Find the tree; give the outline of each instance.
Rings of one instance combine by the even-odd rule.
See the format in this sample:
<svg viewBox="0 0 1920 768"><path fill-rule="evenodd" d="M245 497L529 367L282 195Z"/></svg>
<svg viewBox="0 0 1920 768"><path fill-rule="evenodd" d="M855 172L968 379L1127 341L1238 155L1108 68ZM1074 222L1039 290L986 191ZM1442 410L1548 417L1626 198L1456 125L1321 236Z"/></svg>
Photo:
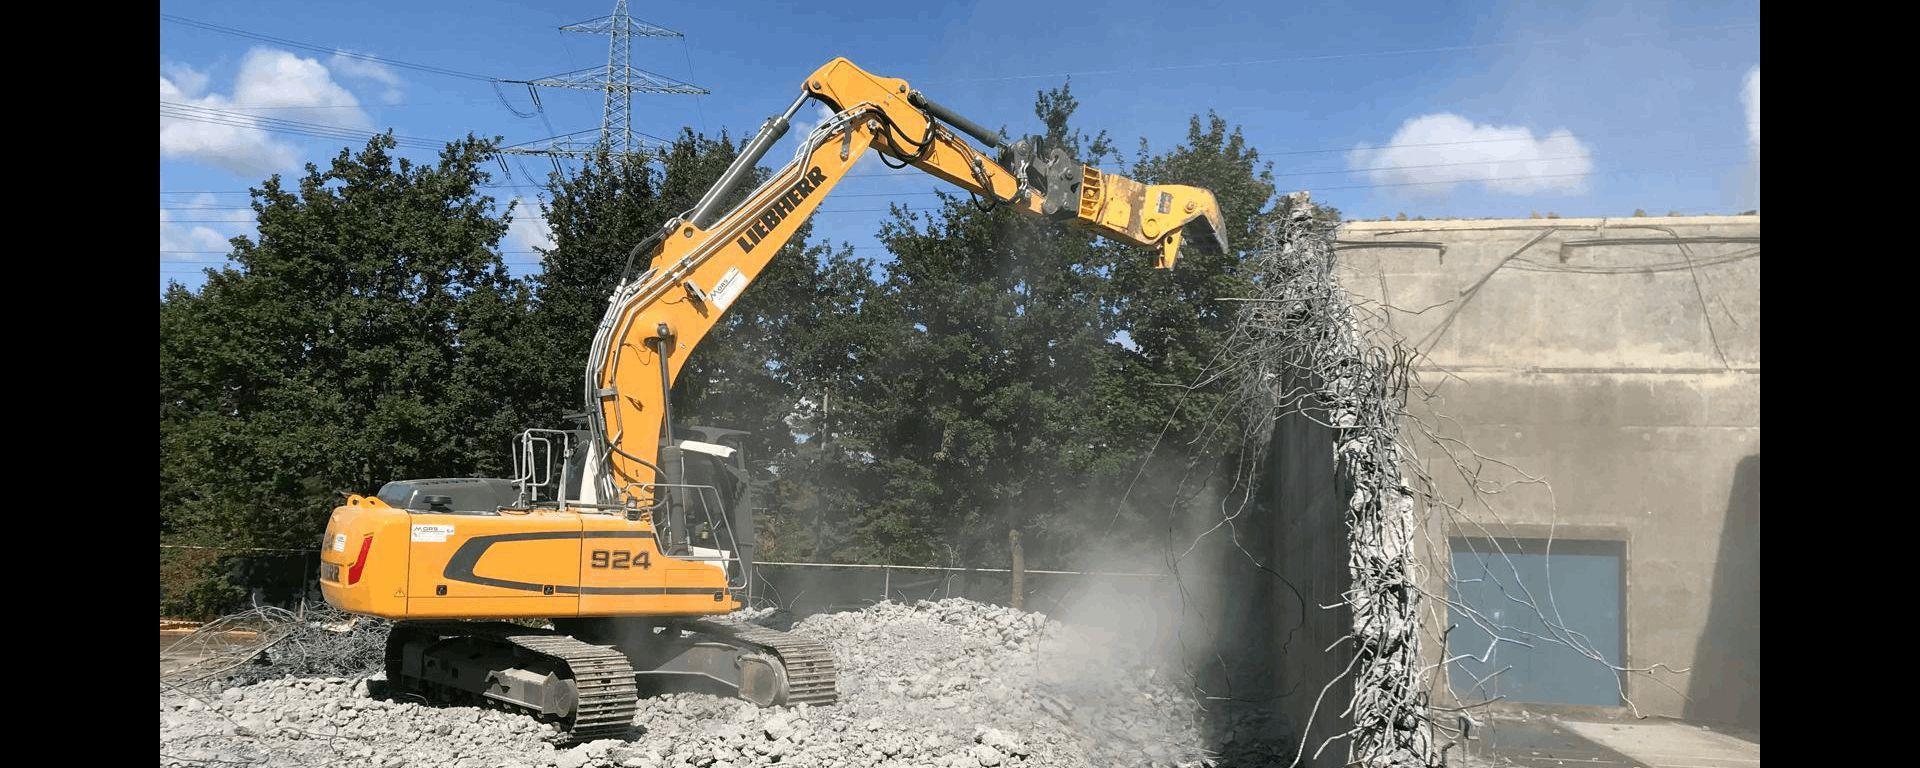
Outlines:
<svg viewBox="0 0 1920 768"><path fill-rule="evenodd" d="M1227 332L1233 309L1220 299L1244 294L1240 255L1255 247L1274 192L1270 169L1223 118L1192 119L1187 143L1155 156L1143 148L1128 174L1145 182L1195 184L1215 191L1236 253L1209 255L1189 246L1176 270L1155 271L1147 252L1003 209L981 211L963 197L946 196L939 210L925 216L897 210L879 236L894 256L876 297L863 305L861 332L886 354L861 358L857 385L845 400L840 438L856 461L860 502L847 521L846 545L831 554L843 560L1001 562L1011 529L1021 530L1034 560L1059 564L1103 531L1164 425L1167 444L1194 437L1204 426L1210 392L1187 393L1177 386L1196 381ZM1047 127L1047 138L1095 165L1111 158L1105 133L1090 138L1070 126L1076 101L1064 87L1036 94L1036 114ZM1122 519L1137 533L1162 499L1129 497ZM1154 475L1163 477L1175 451L1157 454Z"/></svg>
<svg viewBox="0 0 1920 768"><path fill-rule="evenodd" d="M843 368L859 339L840 333L835 318L851 314L871 282L868 266L851 258L851 251L805 246L809 225L787 244L699 346L676 381L672 397L677 421L746 430L747 457L762 481L774 477L778 468L800 460L792 420L806 410L803 401ZM556 241L532 282L540 331L527 339L541 367L545 423L553 425L584 408L583 375L592 335L607 309L611 289L627 267L628 254L666 221L691 209L738 155L738 149L725 135L713 140L687 130L654 157L644 161L604 155L591 159L577 174L549 178L549 202L542 206ZM811 486L795 487L792 473L785 473L781 493L760 494L778 516L785 499L808 496ZM736 204L769 175L757 168L726 203ZM633 264L635 276L653 265Z"/></svg>
<svg viewBox="0 0 1920 768"><path fill-rule="evenodd" d="M894 256L876 296L862 305L860 333L882 354L856 358L862 366L842 402L843 446L862 458L850 469L865 500L851 520L846 543L831 554L844 559L914 562L960 560L975 562L1005 546L1008 529L1030 524L1030 511L1051 508L1065 491L1066 467L1086 463L1084 439L1095 420L1085 393L1107 354L1091 237L1005 208L984 210L960 196L943 195L941 209L925 217L897 209L879 236ZM1047 142L1102 157L1109 151L1104 135L1089 138L1067 127L1076 104L1068 88L1036 94L1036 114L1047 127Z"/></svg>
<svg viewBox="0 0 1920 768"><path fill-rule="evenodd" d="M765 544L781 556L888 562L1004 563L1012 530L1036 563L1063 564L1107 534L1140 550L1189 471L1181 446L1202 440L1221 392L1199 383L1231 326L1234 298L1248 289L1239 265L1275 212L1271 168L1220 115L1194 116L1185 142L1156 155L1144 144L1125 173L1144 182L1200 185L1216 193L1234 252L1208 255L1190 243L1174 271L1153 270L1151 252L950 194L932 214L896 211L879 232L893 259L881 266L797 236L738 300L684 368L672 398L681 421L747 429L749 458L763 482ZM229 545L309 546L340 491L370 492L392 478L503 473L511 437L526 426L565 426L564 416L581 410L586 347L634 247L696 201L738 154L734 143L686 132L647 163L602 156L575 174L552 177L542 210L556 240L533 279L511 281L494 249L509 223L478 190L489 145L472 139L451 145L432 166L393 158L385 137L284 189L276 176L255 193L260 242L235 241L238 267L213 274L199 292L172 287L162 302L162 538ZM1073 127L1076 100L1067 86L1035 94L1045 138L1095 165L1119 162L1105 133L1089 136Z"/></svg>
<svg viewBox="0 0 1920 768"><path fill-rule="evenodd" d="M1205 386L1204 375L1229 331L1235 307L1224 299L1247 295L1247 278L1239 268L1247 254L1260 246L1263 229L1273 218L1274 185L1271 167L1224 118L1213 114L1191 117L1186 141L1167 151L1151 155L1144 141L1129 174L1142 182L1188 184L1212 190L1220 207L1231 252L1214 255L1188 245L1173 270L1156 270L1133 249L1108 242L1102 246L1111 253L1112 278L1104 295L1117 327L1131 342L1098 390L1104 439L1110 447L1099 490L1076 516L1059 516L1048 542L1053 552L1065 554L1093 540L1138 552L1159 539L1150 536L1189 474L1183 451L1171 448L1199 443L1222 394L1218 387ZM1339 222L1339 212L1328 207L1319 214L1329 222Z"/></svg>
<svg viewBox="0 0 1920 768"><path fill-rule="evenodd" d="M343 150L324 171L310 164L294 189L286 189L277 174L251 193L259 239L233 239L235 266L212 271L198 292L172 284L160 302L161 496L162 539L240 547L309 547L317 540L328 513L345 492L371 493L389 479L504 472L510 437L527 415L537 390L513 338L526 327L528 303L523 288L510 278L496 249L510 222L479 189L492 143L471 137L449 144L430 165L394 157L392 135L375 136L359 153Z"/></svg>

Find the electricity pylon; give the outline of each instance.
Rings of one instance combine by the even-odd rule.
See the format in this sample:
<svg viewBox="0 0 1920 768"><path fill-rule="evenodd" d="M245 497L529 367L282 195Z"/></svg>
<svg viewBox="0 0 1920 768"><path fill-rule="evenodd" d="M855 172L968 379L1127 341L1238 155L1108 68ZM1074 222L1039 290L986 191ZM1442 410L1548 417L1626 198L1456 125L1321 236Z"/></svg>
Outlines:
<svg viewBox="0 0 1920 768"><path fill-rule="evenodd" d="M528 85L538 107L537 87L597 90L603 92L603 116L596 140L583 140L588 129L501 149L505 153L548 156L557 162L560 157L583 158L602 151L612 154L632 155L644 149L646 144L666 142L633 130L632 99L634 93L703 95L711 92L706 89L634 67L631 61L632 39L636 37L684 37L682 33L635 19L629 13L627 0L617 0L613 14L559 27L561 31L608 35L610 39L608 62L604 68L592 67L527 81L505 81Z"/></svg>

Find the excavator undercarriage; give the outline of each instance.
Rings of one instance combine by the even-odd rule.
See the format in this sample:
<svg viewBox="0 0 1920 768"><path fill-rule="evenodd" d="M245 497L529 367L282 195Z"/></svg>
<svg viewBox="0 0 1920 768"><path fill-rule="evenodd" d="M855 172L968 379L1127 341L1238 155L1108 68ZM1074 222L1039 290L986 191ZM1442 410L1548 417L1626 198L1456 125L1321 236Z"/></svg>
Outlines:
<svg viewBox="0 0 1920 768"><path fill-rule="evenodd" d="M415 621L397 623L390 636L386 659L388 690L391 695L415 695L440 704L469 704L516 712L558 725L563 743L615 737L631 728L639 694L651 692L695 691L737 696L760 706L799 704L825 706L838 700L832 651L812 639L756 626L711 618L656 621L625 618L555 620L553 629L537 629L507 622Z"/></svg>
<svg viewBox="0 0 1920 768"><path fill-rule="evenodd" d="M1213 253L1227 250L1221 211L1211 191L1189 185L1144 183L1083 163L1039 136L1010 141L893 78L877 77L838 57L812 73L787 111L770 118L696 204L632 249L588 350L580 430L531 429L522 433L511 478L443 478L389 482L374 496L351 495L331 515L323 541L319 580L327 602L345 611L395 620L386 660L393 693L505 708L559 724L566 741L617 735L631 726L638 696L650 689L725 692L759 704L832 704L838 695L830 650L807 638L720 619L751 601L755 507L742 447L721 444L744 433L695 426L676 436L672 384L696 347L860 159L869 150L963 189L987 210L1002 206L1137 247L1155 249L1154 267L1171 269L1184 243ZM794 159L743 195L737 194L809 100L833 111L796 143ZM506 619L551 621L551 629L524 626Z"/></svg>
<svg viewBox="0 0 1920 768"><path fill-rule="evenodd" d="M683 441L680 474L692 482L668 492L688 497L667 505L679 514L641 515L636 521L586 508L566 514L555 499L578 497L578 487L565 479L580 476L587 456L573 447L584 431L531 430L521 436L514 479L454 478L389 482L379 496L385 509L405 510L411 523L406 534L428 581L436 582L414 613L431 612L433 600L468 594L503 595L519 587L562 609L589 595L645 607L645 601L680 600L675 611L728 611L751 579L753 491L742 454L726 445L745 433L693 425L680 430L701 439ZM690 615L562 616L548 618L549 628L504 621L397 618L386 649L387 690L391 695L516 712L557 725L561 743L617 736L631 726L638 696L664 692L701 692L740 698L762 706L793 704L830 705L838 699L832 651L808 638L713 616ZM585 550L581 571L610 574L572 584L523 584L489 575L512 572L532 579L535 572L513 563L533 553L512 548L559 540L565 553ZM442 559L419 539L458 538L466 529L474 532ZM578 534L552 530L569 516L594 518ZM352 581L355 575L332 568L326 581ZM359 562L361 580L386 562Z"/></svg>

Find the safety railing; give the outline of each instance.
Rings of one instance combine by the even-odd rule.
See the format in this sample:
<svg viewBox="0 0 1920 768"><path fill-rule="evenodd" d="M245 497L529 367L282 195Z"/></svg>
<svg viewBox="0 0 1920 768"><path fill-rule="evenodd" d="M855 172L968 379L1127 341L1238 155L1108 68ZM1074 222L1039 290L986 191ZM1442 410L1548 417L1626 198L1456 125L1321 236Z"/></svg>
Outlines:
<svg viewBox="0 0 1920 768"><path fill-rule="evenodd" d="M654 520L656 531L667 533L669 540L661 544L664 552L668 543L687 542L690 546L725 553L720 555L705 555L690 551L686 553L670 553L675 559L722 563L728 575L729 589L744 591L749 586L746 570L741 564L737 539L718 488L712 485L675 483L637 483L629 486L644 492L647 497L659 499L661 490L691 493L691 498L681 501L688 507L687 532L674 531L660 519ZM712 547L695 543L694 533L699 522L703 522L710 535ZM692 515L697 509L699 521L695 521Z"/></svg>
<svg viewBox="0 0 1920 768"><path fill-rule="evenodd" d="M566 474L574 449L572 443L573 435L564 430L528 429L522 432L513 452L513 483L519 490L519 503L523 506L544 501L560 501L565 492L567 481ZM560 477L556 479L553 466L556 455L556 443L561 466ZM541 499L541 490L551 488L549 498Z"/></svg>

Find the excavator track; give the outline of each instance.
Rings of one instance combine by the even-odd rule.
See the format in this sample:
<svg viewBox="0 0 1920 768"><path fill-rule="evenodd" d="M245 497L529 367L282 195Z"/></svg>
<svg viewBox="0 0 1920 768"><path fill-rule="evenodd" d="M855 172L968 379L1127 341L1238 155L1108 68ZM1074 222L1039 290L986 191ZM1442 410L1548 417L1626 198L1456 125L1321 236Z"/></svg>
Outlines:
<svg viewBox="0 0 1920 768"><path fill-rule="evenodd" d="M793 705L803 703L813 706L824 706L838 702L837 673L831 649L814 639L754 625L712 618L687 620L682 624L686 630L719 638L733 645L754 647L779 659L786 675L786 694L777 704Z"/></svg>
<svg viewBox="0 0 1920 768"><path fill-rule="evenodd" d="M445 698L463 698L480 704L541 716L540 712L470 690L462 690L402 676L399 652L407 638L429 635L439 638L467 637L481 639L512 648L515 656L552 668L575 685L571 710L557 719L564 730L558 740L567 743L619 736L631 729L637 707L638 691L632 668L626 656L613 648L586 643L569 635L502 622L405 622L395 627L387 652L389 685L402 692L415 692L419 688L431 688Z"/></svg>
<svg viewBox="0 0 1920 768"><path fill-rule="evenodd" d="M572 743L619 736L631 729L637 708L639 687L631 658L614 646L594 644L556 630L536 629L505 622L414 621L397 624L389 638L387 653L388 682L392 692L512 711L559 724L563 729L556 742ZM767 628L720 619L708 618L677 621L679 628L703 640L717 641L746 654L731 658L770 657L778 666L780 687L772 692L770 704L824 706L838 702L837 675L832 650L816 640ZM553 690L550 675L573 686L558 702L540 693L529 696L525 688L513 689L531 678L542 692ZM430 643L411 664L406 658L408 645L423 641Z"/></svg>

